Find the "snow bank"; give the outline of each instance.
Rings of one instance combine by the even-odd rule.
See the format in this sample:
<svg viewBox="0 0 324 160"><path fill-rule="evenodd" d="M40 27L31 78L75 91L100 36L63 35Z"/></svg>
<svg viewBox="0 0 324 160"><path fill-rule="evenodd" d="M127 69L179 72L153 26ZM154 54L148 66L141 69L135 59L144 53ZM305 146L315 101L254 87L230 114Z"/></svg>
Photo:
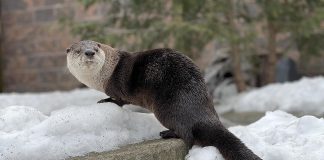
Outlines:
<svg viewBox="0 0 324 160"><path fill-rule="evenodd" d="M15 105L20 106L30 106L34 108L47 115L54 110L62 109L67 106L84 106L91 105L95 103L99 100L107 97L102 93L94 90L86 89L76 89L69 92L63 92L57 91L53 92L35 93L26 93L22 94L20 93L16 93L0 94L0 109L6 107Z"/></svg>
<svg viewBox="0 0 324 160"><path fill-rule="evenodd" d="M249 92L241 94L237 97L228 100L222 105L220 110L233 110L236 112L240 112L257 111L261 112L278 110L282 110L291 113L300 113L303 115L309 114L319 116L324 116L324 77L317 77L315 78L304 78L296 82L288 83L276 84L272 84L259 89L253 90Z"/></svg>
<svg viewBox="0 0 324 160"><path fill-rule="evenodd" d="M94 151L98 152L110 150L128 144L150 139L158 138L159 132L165 130L156 119L153 114L133 112L129 110L121 108L112 103L96 104L98 100L107 96L95 91L86 89L84 90L76 90L69 92L59 92L35 94L0 94L0 160L22 160L26 159L41 160L61 159L73 156L82 155L86 153ZM268 112L265 117L254 123L248 126L230 127L230 131L243 140L243 142L257 154L265 160L275 160L280 159L291 160L295 159L304 160L324 160L324 120L309 116L298 118L286 113L279 111L274 112ZM202 148L195 146L187 156L186 160L221 160L222 158L217 149L211 146ZM298 83L307 82L307 84L312 83L317 86L312 88L316 100L319 99L319 88L323 88L322 84L323 78L312 79L305 79ZM308 93L307 87L303 86Z"/></svg>
<svg viewBox="0 0 324 160"><path fill-rule="evenodd" d="M324 160L324 120L311 116L306 116L299 118L281 111L277 111L273 112L267 112L265 116L256 122L247 126L230 127L229 130L237 136L251 149L264 160L296 160L294 159L303 160ZM186 158L188 160L223 160L223 159L218 150L214 147L203 147L203 148L195 146L189 153Z"/></svg>
<svg viewBox="0 0 324 160"><path fill-rule="evenodd" d="M0 110L0 159L9 160L13 159L18 160L31 159L35 160L46 159L60 159L83 154L94 151L98 152L110 150L130 143L134 143L150 139L158 138L159 132L164 129L152 114L132 112L128 110L123 109L113 103L96 104L96 101L106 96L92 90L77 90L70 92L60 92L37 94L4 94L0 96L1 105Z"/></svg>

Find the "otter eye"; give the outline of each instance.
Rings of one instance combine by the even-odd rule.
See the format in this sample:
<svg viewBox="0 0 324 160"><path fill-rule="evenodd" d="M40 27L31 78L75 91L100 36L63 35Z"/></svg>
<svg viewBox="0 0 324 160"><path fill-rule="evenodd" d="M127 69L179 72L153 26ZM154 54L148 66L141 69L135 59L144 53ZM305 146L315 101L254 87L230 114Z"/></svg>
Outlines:
<svg viewBox="0 0 324 160"><path fill-rule="evenodd" d="M95 52L98 52L98 48L94 48Z"/></svg>
<svg viewBox="0 0 324 160"><path fill-rule="evenodd" d="M75 51L77 52L75 53L79 53L78 54L82 51L79 49Z"/></svg>
<svg viewBox="0 0 324 160"><path fill-rule="evenodd" d="M72 49L68 48L66 49L66 53L69 53L71 50Z"/></svg>

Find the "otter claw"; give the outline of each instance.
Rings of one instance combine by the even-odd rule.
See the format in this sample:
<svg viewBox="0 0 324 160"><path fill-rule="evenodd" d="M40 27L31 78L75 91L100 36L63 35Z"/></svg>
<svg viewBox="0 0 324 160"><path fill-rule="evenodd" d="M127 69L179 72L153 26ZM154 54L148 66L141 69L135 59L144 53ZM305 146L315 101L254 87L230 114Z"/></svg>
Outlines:
<svg viewBox="0 0 324 160"><path fill-rule="evenodd" d="M174 131L170 130L167 130L160 132L160 136L164 139L175 138L181 138L177 135L176 135Z"/></svg>
<svg viewBox="0 0 324 160"><path fill-rule="evenodd" d="M107 99L102 99L97 102L98 103L103 103L112 102L114 101L110 98L105 98Z"/></svg>
<svg viewBox="0 0 324 160"><path fill-rule="evenodd" d="M126 101L119 100L115 100L111 98L105 98L107 99L103 99L97 102L98 103L105 103L110 102L115 104L121 107L126 104L130 104L125 102Z"/></svg>

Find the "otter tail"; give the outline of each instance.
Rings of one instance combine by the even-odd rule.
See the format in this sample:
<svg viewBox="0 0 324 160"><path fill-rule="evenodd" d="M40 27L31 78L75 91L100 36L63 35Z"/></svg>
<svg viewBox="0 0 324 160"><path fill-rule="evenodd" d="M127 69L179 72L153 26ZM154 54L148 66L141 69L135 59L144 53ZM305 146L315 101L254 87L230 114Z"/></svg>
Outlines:
<svg viewBox="0 0 324 160"><path fill-rule="evenodd" d="M195 125L194 126L192 130L195 141L202 145L203 146L215 146L220 152L226 160L261 160L261 158L260 158L256 155L242 143L240 139L239 139L225 128L224 126L220 124L204 122L200 122Z"/></svg>

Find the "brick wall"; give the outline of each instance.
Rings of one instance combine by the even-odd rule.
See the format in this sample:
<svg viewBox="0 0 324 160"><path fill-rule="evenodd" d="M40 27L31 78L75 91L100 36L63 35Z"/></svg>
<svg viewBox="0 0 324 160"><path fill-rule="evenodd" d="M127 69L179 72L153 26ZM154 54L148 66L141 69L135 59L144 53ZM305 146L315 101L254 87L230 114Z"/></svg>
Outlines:
<svg viewBox="0 0 324 160"><path fill-rule="evenodd" d="M0 90L2 85L3 90L8 92L15 91L21 92L28 91L66 90L78 87L81 85L69 72L66 67L66 58L65 49L73 42L79 39L71 36L67 30L60 25L59 20L62 16L72 16L76 21L95 20L100 20L106 12L108 7L103 5L94 6L86 11L83 8L78 2L78 0L0 0L1 4L1 15L0 24L2 29L0 37L2 41L0 45L1 49L0 54ZM301 70L304 75L313 75L324 74L324 69L322 61L318 62L317 61L310 64L308 62L302 65ZM215 51L215 47L211 46L207 47L206 55L196 61L199 66L203 68L212 61Z"/></svg>
<svg viewBox="0 0 324 160"><path fill-rule="evenodd" d="M69 72L66 67L66 58L65 49L73 42L78 40L78 38L72 37L66 29L64 29L58 20L64 15L71 16L78 20L96 20L101 18L102 13L99 6L95 6L86 11L84 11L82 6L75 0L2 0L1 13L1 17L3 25L2 44L2 57L1 61L3 76L2 80L3 84L3 90L8 92L15 91L19 92L28 91L68 90L80 86L80 84Z"/></svg>

